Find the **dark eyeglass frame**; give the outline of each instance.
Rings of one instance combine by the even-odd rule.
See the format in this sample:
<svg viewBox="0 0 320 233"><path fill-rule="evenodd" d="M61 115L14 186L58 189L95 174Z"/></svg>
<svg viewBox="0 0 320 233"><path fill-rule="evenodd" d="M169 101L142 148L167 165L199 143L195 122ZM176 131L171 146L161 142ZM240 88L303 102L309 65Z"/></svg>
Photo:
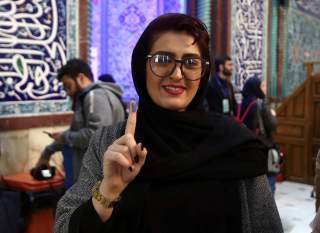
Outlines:
<svg viewBox="0 0 320 233"><path fill-rule="evenodd" d="M164 78L169 76L173 74L177 66L177 63L181 63L180 68L184 78L190 81L196 81L202 78L206 72L206 70L210 64L210 62L206 60L199 57L190 57L182 59L176 59L172 56L167 54L156 53L154 54L148 54L146 57L147 60L149 60L150 69L154 75L160 78ZM151 61L154 56L156 56L157 55L166 55L170 57L175 62L174 66L172 70L168 75L162 76L161 76L157 74L153 71ZM204 66L203 70L201 71L201 75L199 78L195 79L191 79L187 78L184 74L183 65L187 59L191 59L189 58L198 59L199 59Z"/></svg>

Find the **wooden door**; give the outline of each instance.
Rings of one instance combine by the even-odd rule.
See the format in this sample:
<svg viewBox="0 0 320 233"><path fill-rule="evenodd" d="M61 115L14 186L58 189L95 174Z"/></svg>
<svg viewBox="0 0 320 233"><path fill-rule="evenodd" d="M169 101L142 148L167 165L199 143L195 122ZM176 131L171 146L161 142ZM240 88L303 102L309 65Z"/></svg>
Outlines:
<svg viewBox="0 0 320 233"><path fill-rule="evenodd" d="M279 144L285 155L284 174L286 179L294 181L313 184L314 174L314 166L316 153L320 147L320 74L313 74L313 63L310 67L308 62L306 66L308 70L308 77L304 83L298 87L292 95L287 98L277 110L277 114L279 121L279 125L274 136L275 136L275 141Z"/></svg>

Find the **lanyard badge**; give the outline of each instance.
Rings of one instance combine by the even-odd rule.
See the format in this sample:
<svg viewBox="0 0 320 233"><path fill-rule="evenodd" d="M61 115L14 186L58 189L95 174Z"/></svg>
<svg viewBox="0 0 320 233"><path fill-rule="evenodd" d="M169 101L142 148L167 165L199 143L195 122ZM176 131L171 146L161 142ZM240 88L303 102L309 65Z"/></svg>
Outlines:
<svg viewBox="0 0 320 233"><path fill-rule="evenodd" d="M223 113L229 113L230 111L229 99L225 98L222 100L222 107Z"/></svg>

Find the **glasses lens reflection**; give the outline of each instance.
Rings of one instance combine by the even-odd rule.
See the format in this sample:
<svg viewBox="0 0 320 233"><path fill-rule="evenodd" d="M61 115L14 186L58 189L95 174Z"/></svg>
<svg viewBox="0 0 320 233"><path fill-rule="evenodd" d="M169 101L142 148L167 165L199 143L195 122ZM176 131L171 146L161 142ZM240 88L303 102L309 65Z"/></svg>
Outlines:
<svg viewBox="0 0 320 233"><path fill-rule="evenodd" d="M155 55L150 55L148 56L152 72L157 76L160 77L167 77L171 75L174 71L177 65L177 63L180 63L183 74L187 79L192 80L196 80L200 79L205 72L206 63L203 59L194 57L185 58L181 60L178 60L169 55L163 54L153 54Z"/></svg>

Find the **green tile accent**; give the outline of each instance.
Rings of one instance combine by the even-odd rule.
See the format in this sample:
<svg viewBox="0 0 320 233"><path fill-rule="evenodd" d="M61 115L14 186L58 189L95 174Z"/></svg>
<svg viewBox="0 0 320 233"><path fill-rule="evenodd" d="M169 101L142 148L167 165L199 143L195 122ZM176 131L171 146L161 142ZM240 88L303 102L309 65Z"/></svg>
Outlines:
<svg viewBox="0 0 320 233"><path fill-rule="evenodd" d="M269 53L270 58L269 63L269 83L268 88L269 86L269 92L271 96L276 96L277 94L277 64L277 52L278 32L278 19L279 17L278 12L279 4L279 0L272 0L271 6L270 19L270 24Z"/></svg>

